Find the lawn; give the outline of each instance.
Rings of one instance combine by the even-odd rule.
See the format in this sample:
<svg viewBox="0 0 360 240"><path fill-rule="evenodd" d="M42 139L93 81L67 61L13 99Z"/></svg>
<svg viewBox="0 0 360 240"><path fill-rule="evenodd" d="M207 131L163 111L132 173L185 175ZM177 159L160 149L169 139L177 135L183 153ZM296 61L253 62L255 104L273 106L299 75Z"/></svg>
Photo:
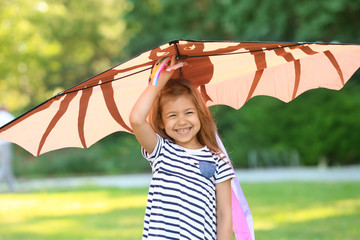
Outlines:
<svg viewBox="0 0 360 240"><path fill-rule="evenodd" d="M99 188L91 187L87 188L57 191L43 191L28 193L4 194L0 195L0 240L8 240L79 239L84 240L107 239L141 239L143 218L147 195L147 189L133 189ZM350 240L360 239L360 183L269 183L267 184L243 184L243 189L253 213L256 239L277 240Z"/></svg>

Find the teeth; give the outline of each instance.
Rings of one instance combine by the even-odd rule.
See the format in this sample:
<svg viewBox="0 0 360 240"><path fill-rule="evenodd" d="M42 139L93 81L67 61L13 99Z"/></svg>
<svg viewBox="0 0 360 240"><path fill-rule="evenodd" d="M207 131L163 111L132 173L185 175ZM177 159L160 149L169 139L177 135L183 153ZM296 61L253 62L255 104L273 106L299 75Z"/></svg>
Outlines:
<svg viewBox="0 0 360 240"><path fill-rule="evenodd" d="M185 133L189 131L189 128L185 129L176 130L180 133Z"/></svg>

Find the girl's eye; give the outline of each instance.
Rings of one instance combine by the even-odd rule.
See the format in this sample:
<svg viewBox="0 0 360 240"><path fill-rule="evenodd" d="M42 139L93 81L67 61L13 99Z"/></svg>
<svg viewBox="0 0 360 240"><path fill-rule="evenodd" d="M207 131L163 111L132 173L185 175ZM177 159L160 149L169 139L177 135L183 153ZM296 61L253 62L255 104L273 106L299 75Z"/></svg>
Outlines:
<svg viewBox="0 0 360 240"><path fill-rule="evenodd" d="M175 114L172 114L168 116L168 118L172 118L176 116Z"/></svg>
<svg viewBox="0 0 360 240"><path fill-rule="evenodd" d="M193 111L190 111L186 112L186 116L187 115L193 114Z"/></svg>

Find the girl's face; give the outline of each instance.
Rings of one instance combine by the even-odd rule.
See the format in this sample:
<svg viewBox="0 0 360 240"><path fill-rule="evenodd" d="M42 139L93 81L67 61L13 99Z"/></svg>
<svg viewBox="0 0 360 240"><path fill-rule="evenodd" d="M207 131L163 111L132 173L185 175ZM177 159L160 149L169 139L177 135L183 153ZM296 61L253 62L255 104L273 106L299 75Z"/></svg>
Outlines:
<svg viewBox="0 0 360 240"><path fill-rule="evenodd" d="M159 126L164 129L168 136L169 136L174 140L176 144L189 149L198 149L204 147L198 142L197 134L201 128L201 124L198 116L198 112L196 107L191 99L188 95L181 95L177 97L172 97L166 98L163 104L162 109L162 124Z"/></svg>

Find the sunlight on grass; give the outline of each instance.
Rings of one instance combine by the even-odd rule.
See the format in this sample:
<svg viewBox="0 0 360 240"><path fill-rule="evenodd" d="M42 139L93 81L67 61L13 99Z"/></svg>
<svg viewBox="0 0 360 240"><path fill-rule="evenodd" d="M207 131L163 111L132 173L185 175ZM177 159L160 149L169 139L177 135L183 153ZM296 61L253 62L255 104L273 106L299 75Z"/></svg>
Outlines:
<svg viewBox="0 0 360 240"><path fill-rule="evenodd" d="M5 198L0 198L0 206L7 206L0 208L0 224L5 218L7 222L11 222L24 221L28 218L32 218L35 214L39 216L65 216L71 214L91 214L102 213L118 209L125 209L137 207L145 207L147 195L114 197L109 196L106 191L101 192L60 193L44 194L17 194L9 195Z"/></svg>
<svg viewBox="0 0 360 240"><path fill-rule="evenodd" d="M54 192L23 193L0 195L0 239L34 239L139 239L142 233L142 227L145 208L147 197L147 189L122 190L120 189L108 189L94 188L96 189L84 190L84 189Z"/></svg>
<svg viewBox="0 0 360 240"><path fill-rule="evenodd" d="M277 225L273 222L268 220L269 221L263 220L259 220L254 223L254 228L257 230L270 230L275 228L276 226Z"/></svg>
<svg viewBox="0 0 360 240"><path fill-rule="evenodd" d="M143 217L132 217L128 216L125 218L123 218L116 222L120 228L108 229L107 227L106 231L101 231L97 228L88 228L88 224L82 221L78 221L76 218L72 219L68 218L64 219L57 219L53 220L45 219L38 221L32 221L20 223L7 227L6 231L9 233L16 233L31 234L47 236L50 238L52 236L61 236L64 232L65 228L68 234L72 232L73 235L84 235L93 236L93 239L97 239L96 237L102 239L106 236L113 237L119 237L119 235L126 237L133 237L135 232L135 236L140 236L142 232L142 228L140 228L138 223L142 223ZM123 229L123 231L119 232L119 229ZM120 238L123 239L128 239L126 238Z"/></svg>
<svg viewBox="0 0 360 240"><path fill-rule="evenodd" d="M271 218L277 222L301 222L318 219L327 218L346 215L350 215L360 210L360 200L354 200L348 199L350 200L344 200L338 201L331 205L325 206L316 206L291 212L285 215L281 214L276 215Z"/></svg>
<svg viewBox="0 0 360 240"><path fill-rule="evenodd" d="M360 230L358 226L358 222L360 218L360 183L278 183L274 184L250 184L243 187L253 214L256 239L287 240L349 240L360 239Z"/></svg>
<svg viewBox="0 0 360 240"><path fill-rule="evenodd" d="M33 233L47 235L55 233L64 231L64 229L71 229L75 227L79 224L76 221L68 219L59 219L57 220L47 220L42 223L37 222L32 224L31 223L27 224L22 224L21 226L21 230L16 227L14 227L10 229L8 229L8 231L15 232L22 231L20 232L29 233Z"/></svg>
<svg viewBox="0 0 360 240"><path fill-rule="evenodd" d="M313 206L307 208L303 208L296 210L280 209L280 211L273 214L263 214L267 217L262 217L254 222L254 227L258 230L270 230L275 228L282 224L287 223L295 223L311 221L312 220L323 219L340 216L352 215L360 212L360 199L348 199L334 202L331 205ZM263 213L266 211L265 209Z"/></svg>

